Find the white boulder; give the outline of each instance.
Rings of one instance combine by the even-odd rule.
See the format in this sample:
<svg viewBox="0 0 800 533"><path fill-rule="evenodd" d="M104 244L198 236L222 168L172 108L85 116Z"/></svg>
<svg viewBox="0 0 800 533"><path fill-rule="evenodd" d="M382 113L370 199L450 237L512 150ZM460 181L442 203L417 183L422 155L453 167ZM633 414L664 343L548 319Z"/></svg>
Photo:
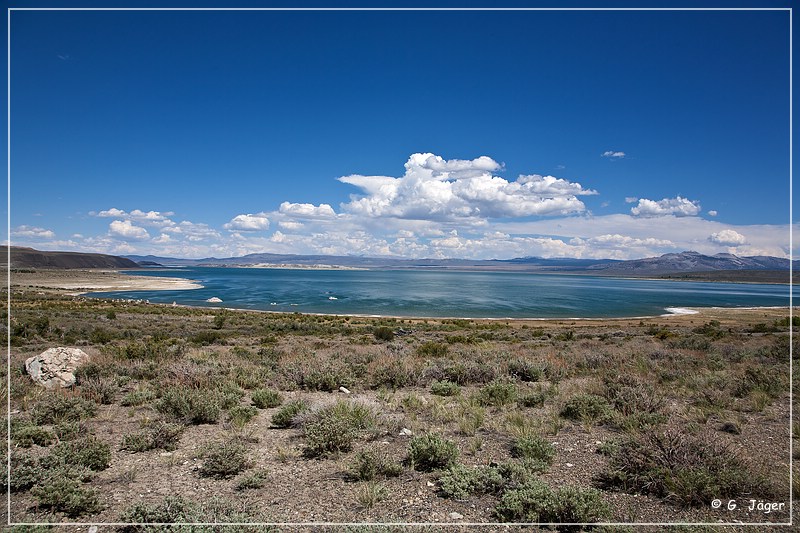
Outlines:
<svg viewBox="0 0 800 533"><path fill-rule="evenodd" d="M68 387L74 385L76 379L74 373L79 366L89 360L89 355L77 348L56 347L51 348L36 356L29 358L25 361L25 368L33 381L49 389L60 387Z"/></svg>

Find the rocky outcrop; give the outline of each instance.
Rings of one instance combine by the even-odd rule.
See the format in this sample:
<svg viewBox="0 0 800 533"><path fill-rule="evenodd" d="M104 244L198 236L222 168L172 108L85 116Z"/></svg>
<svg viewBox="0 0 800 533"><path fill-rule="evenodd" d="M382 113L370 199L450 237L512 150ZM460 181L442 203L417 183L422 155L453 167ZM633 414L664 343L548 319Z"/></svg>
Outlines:
<svg viewBox="0 0 800 533"><path fill-rule="evenodd" d="M49 389L61 387L68 387L74 385L76 379L74 373L79 366L89 360L89 355L77 348L56 347L51 348L40 354L27 359L25 363L26 370L31 377L33 381Z"/></svg>

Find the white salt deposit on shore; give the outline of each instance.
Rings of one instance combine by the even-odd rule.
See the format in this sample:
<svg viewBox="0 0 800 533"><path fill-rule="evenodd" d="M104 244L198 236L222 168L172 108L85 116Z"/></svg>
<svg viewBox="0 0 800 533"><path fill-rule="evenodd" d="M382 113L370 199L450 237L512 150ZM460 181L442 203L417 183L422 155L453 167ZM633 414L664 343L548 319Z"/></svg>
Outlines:
<svg viewBox="0 0 800 533"><path fill-rule="evenodd" d="M699 311L691 309L686 308L674 307L669 307L664 309L670 314L677 315L683 315L698 314ZM664 315L667 316L669 315Z"/></svg>
<svg viewBox="0 0 800 533"><path fill-rule="evenodd" d="M204 287L196 281L186 279L166 277L136 276L105 270L51 270L28 273L12 273L11 280L12 286L32 286L48 289L63 289L73 291L75 295L91 292L96 292L158 290L188 290Z"/></svg>

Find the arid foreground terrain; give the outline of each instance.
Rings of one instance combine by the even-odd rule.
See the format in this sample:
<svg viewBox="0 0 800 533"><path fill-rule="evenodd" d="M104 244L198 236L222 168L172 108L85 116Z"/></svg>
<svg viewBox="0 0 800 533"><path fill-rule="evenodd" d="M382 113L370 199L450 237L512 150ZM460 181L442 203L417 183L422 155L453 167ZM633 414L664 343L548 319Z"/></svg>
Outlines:
<svg viewBox="0 0 800 533"><path fill-rule="evenodd" d="M789 487L790 430L798 437L800 425L789 423L789 309L702 310L700 314L630 320L544 321L489 321L378 319L197 309L92 299L12 277L11 331L2 330L11 340L11 522L154 523L194 522L487 523L481 530L503 530L499 522L708 522L787 522L790 492L799 486ZM55 346L79 347L93 358L79 369L76 387L49 392L34 384L24 371L24 359ZM599 526L600 531L640 531L646 528ZM145 529L128 526L101 526L100 531ZM680 529L686 531L716 530L705 526Z"/></svg>

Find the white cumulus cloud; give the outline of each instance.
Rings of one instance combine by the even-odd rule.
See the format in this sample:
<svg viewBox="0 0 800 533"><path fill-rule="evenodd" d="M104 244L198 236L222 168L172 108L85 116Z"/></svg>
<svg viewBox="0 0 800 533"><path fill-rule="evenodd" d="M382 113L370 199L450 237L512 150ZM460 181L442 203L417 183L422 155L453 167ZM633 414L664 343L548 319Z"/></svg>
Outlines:
<svg viewBox="0 0 800 533"><path fill-rule="evenodd" d="M680 217L685 216L695 216L700 213L701 208L699 203L679 196L675 198L667 198L657 201L641 198L636 207L631 208L631 212L634 216L645 217L655 217L671 215Z"/></svg>
<svg viewBox="0 0 800 533"><path fill-rule="evenodd" d="M726 229L719 232L713 233L709 236L708 240L714 243L727 246L738 246L746 243L747 239L741 234L734 230Z"/></svg>
<svg viewBox="0 0 800 533"><path fill-rule="evenodd" d="M596 191L585 189L579 184L551 176L522 175L514 182L492 175L492 171L500 169L501 165L489 157L482 156L473 160L445 160L433 154L411 154L405 165L405 174L401 177L352 175L340 177L338 181L361 188L363 195L351 195L351 201L340 206L346 213L368 217L391 217L416 220L439 220L478 219L541 215L560 215L582 212L586 207L576 196L596 194Z"/></svg>
<svg viewBox="0 0 800 533"><path fill-rule="evenodd" d="M601 154L601 157L620 159L625 157L626 156L626 152L609 150Z"/></svg>
<svg viewBox="0 0 800 533"><path fill-rule="evenodd" d="M224 228L230 231L264 231L268 229L270 224L267 214L262 212L263 213L251 214L241 214L236 216L229 222L223 225Z"/></svg>
<svg viewBox="0 0 800 533"><path fill-rule="evenodd" d="M279 212L286 215L298 218L332 218L336 216L336 214L331 206L327 204L321 204L318 206L308 203L298 203L282 202L279 208Z"/></svg>
<svg viewBox="0 0 800 533"><path fill-rule="evenodd" d="M114 237L127 241L142 241L148 239L150 236L146 229L133 225L130 220L113 220L109 226L109 234Z"/></svg>
<svg viewBox="0 0 800 533"><path fill-rule="evenodd" d="M718 215L718 212L715 210L709 210L708 213L708 215L714 217Z"/></svg>

